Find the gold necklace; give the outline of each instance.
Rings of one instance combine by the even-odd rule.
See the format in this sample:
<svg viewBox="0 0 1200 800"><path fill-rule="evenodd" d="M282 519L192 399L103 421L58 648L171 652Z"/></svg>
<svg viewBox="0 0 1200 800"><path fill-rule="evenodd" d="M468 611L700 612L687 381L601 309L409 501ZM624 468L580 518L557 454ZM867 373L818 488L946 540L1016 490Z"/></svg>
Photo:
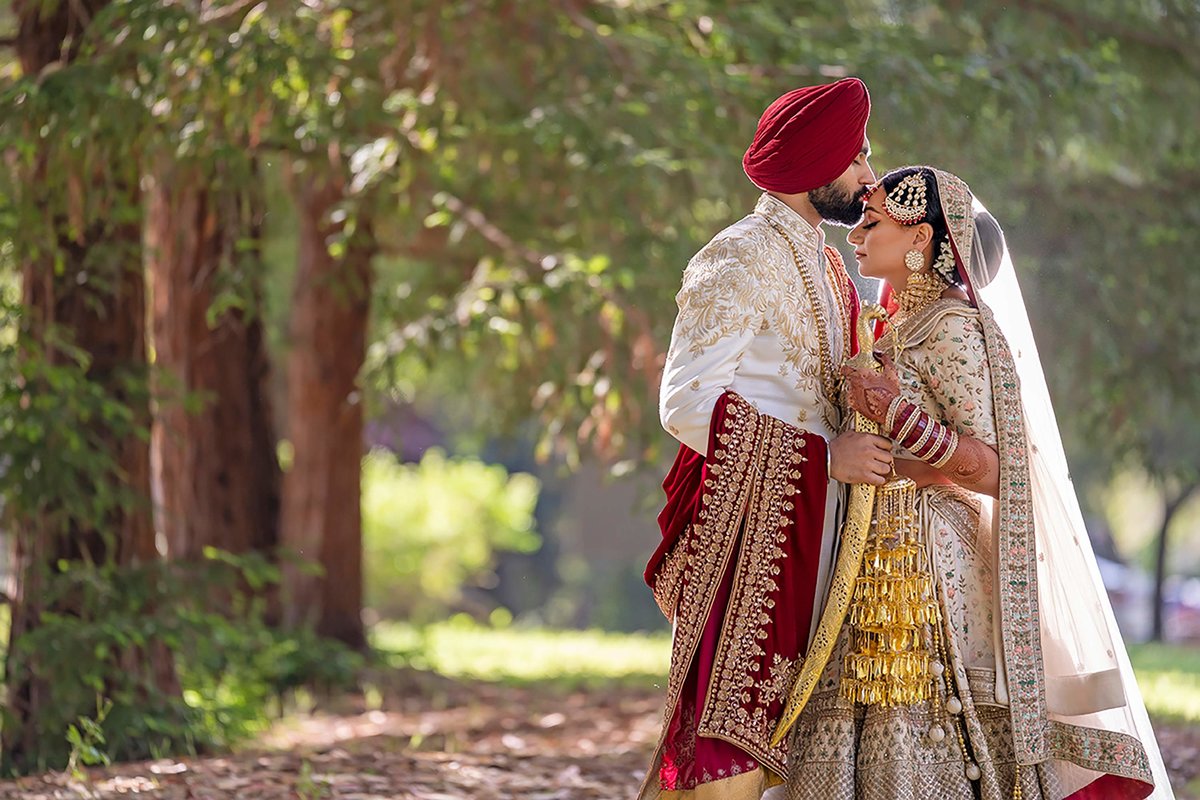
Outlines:
<svg viewBox="0 0 1200 800"><path fill-rule="evenodd" d="M829 402L836 405L840 389L840 379L837 374L825 326L827 322L821 312L821 305L812 278L803 267L796 246L784 228L775 221L764 215L764 219L781 235L788 245L795 265L802 278L817 324L817 330L820 350L819 359L821 370L821 382Z"/></svg>
<svg viewBox="0 0 1200 800"><path fill-rule="evenodd" d="M910 274L904 290L896 295L900 307L894 323L898 327L911 318L940 299L948 284L931 270L924 270Z"/></svg>
<svg viewBox="0 0 1200 800"><path fill-rule="evenodd" d="M836 249L826 246L827 278L835 290L835 305L839 320L842 335L843 353L849 353L851 348L852 334L850 328L849 310L851 302L846 283L850 280L840 255Z"/></svg>

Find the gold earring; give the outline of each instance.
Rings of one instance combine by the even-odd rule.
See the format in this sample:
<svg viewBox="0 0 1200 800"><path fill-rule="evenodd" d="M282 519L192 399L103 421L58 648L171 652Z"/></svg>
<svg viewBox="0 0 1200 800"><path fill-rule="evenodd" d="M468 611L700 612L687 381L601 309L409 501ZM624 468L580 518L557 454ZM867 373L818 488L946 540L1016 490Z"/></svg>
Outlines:
<svg viewBox="0 0 1200 800"><path fill-rule="evenodd" d="M911 249L906 254L904 259L906 268L910 271L915 273L921 271L925 266L925 261L923 253L919 250L915 249Z"/></svg>

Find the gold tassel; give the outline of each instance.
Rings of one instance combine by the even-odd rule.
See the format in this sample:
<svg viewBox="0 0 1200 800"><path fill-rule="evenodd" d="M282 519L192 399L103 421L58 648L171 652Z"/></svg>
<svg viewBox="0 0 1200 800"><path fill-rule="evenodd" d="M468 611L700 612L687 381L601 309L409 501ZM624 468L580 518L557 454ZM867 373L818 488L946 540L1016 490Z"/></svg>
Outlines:
<svg viewBox="0 0 1200 800"><path fill-rule="evenodd" d="M926 626L940 624L941 614L934 595L932 578L916 513L916 485L911 479L894 476L877 491L871 528L847 615L852 627L853 651L845 656L840 694L853 702L886 706L909 705L925 701L931 696L933 678L925 634Z"/></svg>

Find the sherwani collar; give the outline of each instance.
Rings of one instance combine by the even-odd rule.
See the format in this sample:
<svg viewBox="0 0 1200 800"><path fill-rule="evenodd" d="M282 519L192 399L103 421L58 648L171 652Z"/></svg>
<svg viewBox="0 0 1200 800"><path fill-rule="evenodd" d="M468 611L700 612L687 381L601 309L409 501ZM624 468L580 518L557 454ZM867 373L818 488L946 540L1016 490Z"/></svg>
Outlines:
<svg viewBox="0 0 1200 800"><path fill-rule="evenodd" d="M824 233L819 227L814 227L798 213L778 198L764 192L756 203L755 212L774 222L788 232L797 247L799 256L808 263L820 265L823 261Z"/></svg>

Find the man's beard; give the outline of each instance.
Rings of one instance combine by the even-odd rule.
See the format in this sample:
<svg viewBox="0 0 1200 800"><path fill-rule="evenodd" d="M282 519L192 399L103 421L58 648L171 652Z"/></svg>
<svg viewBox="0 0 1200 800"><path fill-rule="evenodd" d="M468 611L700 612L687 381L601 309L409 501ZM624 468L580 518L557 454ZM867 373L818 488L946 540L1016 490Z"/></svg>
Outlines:
<svg viewBox="0 0 1200 800"><path fill-rule="evenodd" d="M863 214L863 201L867 192L867 187L862 187L856 192L850 193L832 183L813 190L809 192L809 200L822 219L833 224L846 227L854 227L861 221Z"/></svg>

